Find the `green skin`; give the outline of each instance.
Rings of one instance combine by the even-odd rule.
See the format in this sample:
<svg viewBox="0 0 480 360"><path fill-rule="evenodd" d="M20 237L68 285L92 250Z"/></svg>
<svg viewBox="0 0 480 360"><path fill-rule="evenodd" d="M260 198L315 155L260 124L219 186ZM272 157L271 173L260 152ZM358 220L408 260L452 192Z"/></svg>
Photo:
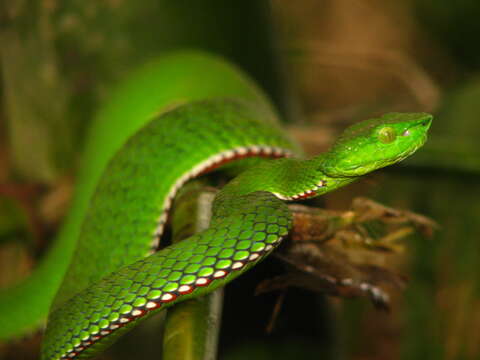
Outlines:
<svg viewBox="0 0 480 360"><path fill-rule="evenodd" d="M130 138L113 157L101 176L83 221L74 256L51 308L42 353L42 359L76 358L93 356L139 322L180 301L208 293L230 281L253 266L271 252L290 231L292 219L285 201L317 196L345 185L374 170L397 162L412 154L424 143L432 117L424 113L407 114L393 113L357 124L347 129L328 152L307 160L292 157L258 162L255 166L244 160L238 161L238 167L246 170L223 188L214 201L211 225L206 231L152 254L152 246L160 238L172 198L183 183L193 177L240 158L294 156L296 148L276 124L273 111L263 95L237 70L228 68L234 85L237 80L240 91L235 90L228 94L236 99L207 96L208 100L187 102L156 116ZM225 66L220 60L212 58L205 62ZM199 54L182 54L190 60Z"/></svg>
<svg viewBox="0 0 480 360"><path fill-rule="evenodd" d="M195 51L181 51L154 60L135 71L114 91L108 103L101 110L93 122L83 147L82 165L77 177L74 196L67 216L53 244L32 275L14 287L0 292L0 341L20 337L41 327L45 321L53 299L71 261L90 200L108 162L127 140L132 135L148 122L154 115L181 103L219 97L228 97L240 99L256 104L264 114L263 118L274 123L275 115L274 110L262 92L241 72L231 65L216 57Z"/></svg>

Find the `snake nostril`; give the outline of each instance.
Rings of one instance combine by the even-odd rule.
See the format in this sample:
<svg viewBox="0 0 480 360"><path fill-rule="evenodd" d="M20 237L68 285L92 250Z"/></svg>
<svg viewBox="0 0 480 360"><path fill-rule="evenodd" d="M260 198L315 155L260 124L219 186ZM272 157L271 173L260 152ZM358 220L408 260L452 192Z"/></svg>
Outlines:
<svg viewBox="0 0 480 360"><path fill-rule="evenodd" d="M431 122L431 117L428 117L422 121L421 124L423 126L428 126Z"/></svg>

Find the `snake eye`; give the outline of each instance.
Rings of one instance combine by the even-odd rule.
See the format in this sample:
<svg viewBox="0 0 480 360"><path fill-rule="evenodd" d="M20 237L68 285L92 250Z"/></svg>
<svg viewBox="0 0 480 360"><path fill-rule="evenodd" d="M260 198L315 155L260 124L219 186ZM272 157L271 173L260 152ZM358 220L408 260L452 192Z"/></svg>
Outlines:
<svg viewBox="0 0 480 360"><path fill-rule="evenodd" d="M386 144L390 143L394 141L396 137L396 133L394 128L390 127L384 127L380 129L378 133L378 138L381 142Z"/></svg>

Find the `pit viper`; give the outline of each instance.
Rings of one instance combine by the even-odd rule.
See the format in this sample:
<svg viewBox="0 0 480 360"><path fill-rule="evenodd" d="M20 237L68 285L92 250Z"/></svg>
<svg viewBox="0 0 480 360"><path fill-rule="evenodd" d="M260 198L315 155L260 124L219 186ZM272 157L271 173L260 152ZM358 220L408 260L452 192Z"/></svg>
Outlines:
<svg viewBox="0 0 480 360"><path fill-rule="evenodd" d="M347 128L328 151L312 158L303 158L299 149L277 122L277 114L265 95L238 69L217 57L195 52L179 52L151 62L135 73L120 87L94 123L84 156L84 169L79 176L79 184L69 217L49 255L33 278L0 298L2 313L10 304L12 311L6 318L6 332L14 334L32 326L45 315L43 309L50 306L42 351L42 360L91 357L142 320L180 301L208 293L232 280L254 266L274 250L288 234L292 224L292 215L285 203L319 196L348 184L372 171L405 159L424 144L433 116L425 113L392 113L357 123ZM176 192L190 179L227 167L234 166L239 175L225 185L213 201L211 224L207 229L183 241L158 250ZM27 306L34 306L39 303L40 312L31 313ZM40 291L27 300L14 301L35 291ZM23 320L17 313L26 310Z"/></svg>

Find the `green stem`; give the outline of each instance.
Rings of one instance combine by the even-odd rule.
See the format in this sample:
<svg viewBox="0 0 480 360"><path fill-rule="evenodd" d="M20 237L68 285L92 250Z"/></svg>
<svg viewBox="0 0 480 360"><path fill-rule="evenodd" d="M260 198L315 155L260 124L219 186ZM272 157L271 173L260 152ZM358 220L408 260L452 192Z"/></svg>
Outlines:
<svg viewBox="0 0 480 360"><path fill-rule="evenodd" d="M178 304L167 312L165 328L163 354L162 359L167 360L215 360L217 352L218 335L220 328L223 297L223 290L220 289L209 295L189 300ZM176 202L172 220L173 236L173 242L181 240L207 228L210 221L210 210L215 194L211 192L204 192L198 183L192 183L183 190Z"/></svg>

